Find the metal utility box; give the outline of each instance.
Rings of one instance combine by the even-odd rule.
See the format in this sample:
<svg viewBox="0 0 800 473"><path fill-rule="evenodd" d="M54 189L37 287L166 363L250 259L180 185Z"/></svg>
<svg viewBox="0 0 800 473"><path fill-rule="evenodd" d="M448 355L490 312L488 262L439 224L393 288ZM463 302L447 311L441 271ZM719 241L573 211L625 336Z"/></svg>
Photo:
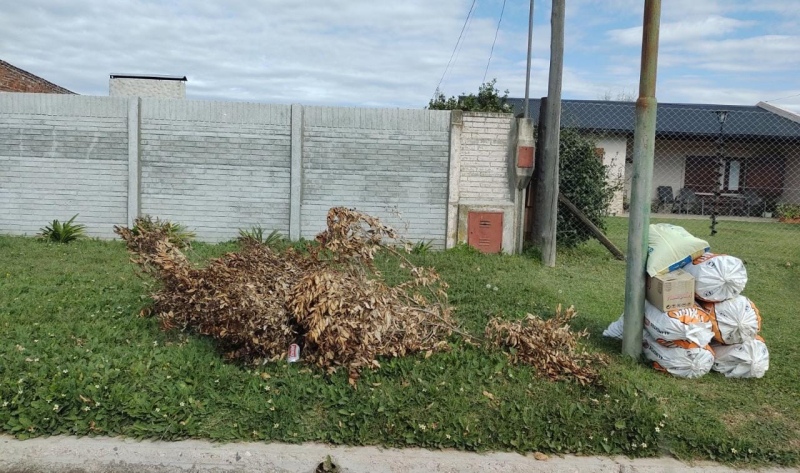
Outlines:
<svg viewBox="0 0 800 473"><path fill-rule="evenodd" d="M502 250L503 228L503 212L469 212L468 217L468 236L467 241L469 245L474 247L484 253L498 253Z"/></svg>

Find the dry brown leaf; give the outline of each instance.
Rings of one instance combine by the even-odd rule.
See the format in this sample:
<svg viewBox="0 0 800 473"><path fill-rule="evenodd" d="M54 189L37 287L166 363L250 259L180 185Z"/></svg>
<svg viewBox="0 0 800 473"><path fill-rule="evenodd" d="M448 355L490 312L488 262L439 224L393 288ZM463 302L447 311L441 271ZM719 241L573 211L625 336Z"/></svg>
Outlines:
<svg viewBox="0 0 800 473"><path fill-rule="evenodd" d="M454 326L446 300L446 285L432 269L418 268L398 254L402 265L411 277L409 281L394 287L385 284L373 264L375 254L382 249L393 251L384 242L398 237L395 232L377 219L350 209L332 208L327 215L328 228L317 236L318 246L308 245L303 253L292 249L279 253L254 241L245 242L242 250L211 261L203 269L193 266L180 250L169 242L166 228L152 225L134 232L127 228L115 227L133 255L132 259L146 273L161 281L162 288L152 296L154 303L152 310L143 310L142 315L156 314L163 329L189 330L215 338L228 358L248 361L283 359L290 343L300 343L302 360L318 365L330 372L346 366L353 384L360 369L380 367L377 356L396 356L447 349L446 339Z"/></svg>

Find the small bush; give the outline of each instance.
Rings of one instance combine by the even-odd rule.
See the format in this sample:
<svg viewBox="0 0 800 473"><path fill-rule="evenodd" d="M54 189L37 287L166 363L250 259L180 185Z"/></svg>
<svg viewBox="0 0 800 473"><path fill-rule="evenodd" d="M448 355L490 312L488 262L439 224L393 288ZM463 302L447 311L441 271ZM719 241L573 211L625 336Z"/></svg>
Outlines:
<svg viewBox="0 0 800 473"><path fill-rule="evenodd" d="M190 248L192 241L196 238L196 234L190 230L184 225L157 218L154 220L150 215L146 215L135 220L135 224L131 230L132 234L136 236L146 233L151 233L156 231L163 232L170 243L176 247L182 249Z"/></svg>
<svg viewBox="0 0 800 473"><path fill-rule="evenodd" d="M239 229L239 234L238 241L241 243L256 243L271 246L275 246L285 242L286 240L281 233L274 229L268 236L264 237L264 230L260 225L256 225L248 229Z"/></svg>
<svg viewBox="0 0 800 473"><path fill-rule="evenodd" d="M70 219L62 224L58 219L54 220L51 224L40 229L39 237L47 241L61 243L69 243L78 239L85 237L85 225L73 223L78 215L77 213Z"/></svg>
<svg viewBox="0 0 800 473"><path fill-rule="evenodd" d="M780 219L785 219L789 220L794 219L800 219L800 204L780 203L776 205L776 216Z"/></svg>
<svg viewBox="0 0 800 473"><path fill-rule="evenodd" d="M605 218L608 213L608 208L618 187L607 180L607 167L597 155L595 151L595 143L584 137L574 130L562 129L560 136L559 188L561 193L579 209L601 230L605 231ZM557 244L566 247L574 247L590 239L592 234L586 230L582 222L563 204L559 203L557 223Z"/></svg>
<svg viewBox="0 0 800 473"><path fill-rule="evenodd" d="M432 241L419 241L412 246L409 253L416 254L427 254L432 248Z"/></svg>

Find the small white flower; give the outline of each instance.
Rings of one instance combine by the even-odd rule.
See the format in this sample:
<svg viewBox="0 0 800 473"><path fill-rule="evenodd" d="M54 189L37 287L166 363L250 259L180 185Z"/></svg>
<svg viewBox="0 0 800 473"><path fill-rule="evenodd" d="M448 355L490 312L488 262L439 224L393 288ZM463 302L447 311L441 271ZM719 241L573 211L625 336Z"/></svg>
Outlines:
<svg viewBox="0 0 800 473"><path fill-rule="evenodd" d="M185 402L180 402L180 406L183 407L185 406Z"/></svg>
<svg viewBox="0 0 800 473"><path fill-rule="evenodd" d="M158 412L156 413L160 412L160 408L155 408L155 412Z"/></svg>
<svg viewBox="0 0 800 473"><path fill-rule="evenodd" d="M655 432L658 432L656 433L660 432L660 427L656 426L658 427L655 427Z"/></svg>
<svg viewBox="0 0 800 473"><path fill-rule="evenodd" d="M593 440L593 435L589 435L589 440Z"/></svg>
<svg viewBox="0 0 800 473"><path fill-rule="evenodd" d="M451 439L451 435L449 434L447 434L445 435L446 439L450 440Z"/></svg>
<svg viewBox="0 0 800 473"><path fill-rule="evenodd" d="M647 443L643 442L641 444L641 448L647 448Z"/></svg>
<svg viewBox="0 0 800 473"><path fill-rule="evenodd" d="M2 405L3 407L7 407L9 403L7 402L9 401L4 401Z"/></svg>
<svg viewBox="0 0 800 473"><path fill-rule="evenodd" d="M269 410L271 411L275 411L275 407L273 406L271 406Z"/></svg>
<svg viewBox="0 0 800 473"><path fill-rule="evenodd" d="M604 442L608 442L608 437L604 437L603 440Z"/></svg>
<svg viewBox="0 0 800 473"><path fill-rule="evenodd" d="M736 454L738 453L738 450L734 448L731 448L731 453L735 455Z"/></svg>
<svg viewBox="0 0 800 473"><path fill-rule="evenodd" d="M67 374L68 372L67 368L66 370L65 368L63 371L64 374Z"/></svg>
<svg viewBox="0 0 800 473"><path fill-rule="evenodd" d="M491 289L492 287L492 285L491 284L487 284L486 287L487 289Z"/></svg>
<svg viewBox="0 0 800 473"><path fill-rule="evenodd" d="M88 406L84 406L83 409L85 411L89 411L92 409Z"/></svg>
<svg viewBox="0 0 800 473"><path fill-rule="evenodd" d="M23 394L23 389L19 389L18 392L18 394Z"/></svg>
<svg viewBox="0 0 800 473"><path fill-rule="evenodd" d="M276 429L280 427L280 424L279 423L275 423L273 426L274 429Z"/></svg>
<svg viewBox="0 0 800 473"><path fill-rule="evenodd" d="M158 346L158 341L154 341L153 344L153 346Z"/></svg>
<svg viewBox="0 0 800 473"><path fill-rule="evenodd" d="M99 407L100 406L100 402L95 402L95 407Z"/></svg>
<svg viewBox="0 0 800 473"><path fill-rule="evenodd" d="M428 427L424 424L418 424L418 428L423 431L425 431L427 428Z"/></svg>
<svg viewBox="0 0 800 473"><path fill-rule="evenodd" d="M100 386L96 384L95 387L97 389L101 388L100 387Z"/></svg>
<svg viewBox="0 0 800 473"><path fill-rule="evenodd" d="M167 375L166 378L167 379L171 379L172 378L171 375Z"/></svg>
<svg viewBox="0 0 800 473"><path fill-rule="evenodd" d="M54 404L53 409L53 411L57 411L59 410L59 406L58 404Z"/></svg>

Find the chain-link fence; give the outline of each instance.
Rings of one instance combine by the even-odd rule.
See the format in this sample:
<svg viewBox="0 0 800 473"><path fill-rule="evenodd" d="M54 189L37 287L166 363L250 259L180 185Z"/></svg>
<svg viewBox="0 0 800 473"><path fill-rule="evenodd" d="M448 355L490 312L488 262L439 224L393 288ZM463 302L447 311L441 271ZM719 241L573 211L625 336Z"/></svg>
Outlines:
<svg viewBox="0 0 800 473"><path fill-rule="evenodd" d="M658 105L653 178L652 219L705 219L708 223L708 233L734 231L746 225L790 225L800 233L800 116L767 104L740 106L662 103ZM597 197L587 198L587 186L591 185L586 169L567 180L565 174L575 173L568 167L576 165L572 147L565 149L563 137L575 132L593 147L595 158L604 165L606 177L603 190L608 198L603 204L609 215L627 215L633 170L633 138L635 123L635 102L563 100L562 104L561 193L574 199L577 206L591 212L591 205L596 205ZM539 101L531 101L534 120L538 118ZM586 231L576 225L576 232Z"/></svg>

